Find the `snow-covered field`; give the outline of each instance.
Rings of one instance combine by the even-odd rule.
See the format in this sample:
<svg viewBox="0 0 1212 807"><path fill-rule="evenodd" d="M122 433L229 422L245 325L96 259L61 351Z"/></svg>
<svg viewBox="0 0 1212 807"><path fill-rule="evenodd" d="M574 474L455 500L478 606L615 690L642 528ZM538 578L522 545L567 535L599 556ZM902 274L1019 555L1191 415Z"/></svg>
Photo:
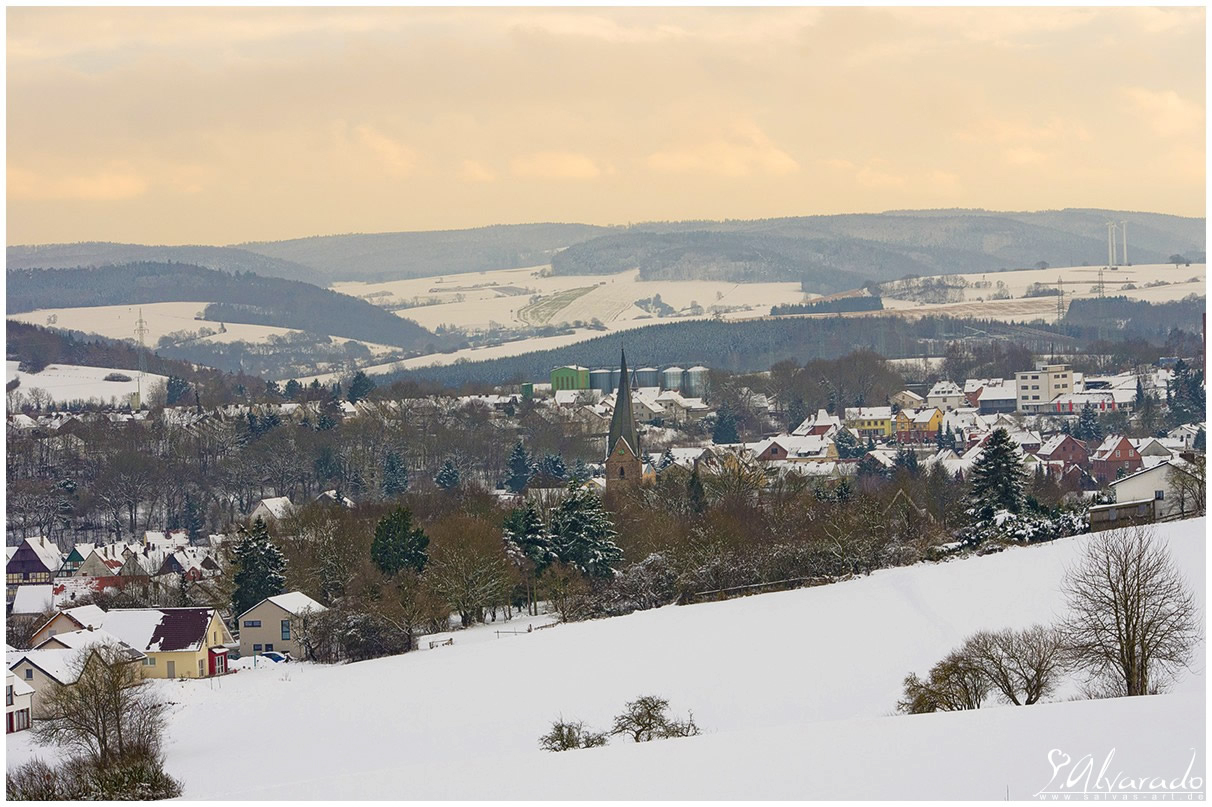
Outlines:
<svg viewBox="0 0 1212 807"><path fill-rule="evenodd" d="M166 751L168 771L184 780L187 799L653 798L1029 798L1050 782L1049 752L1095 756L1094 771L1114 748L1112 770L1133 776L1180 778L1195 748L1194 775L1204 777L1204 646L1198 648L1199 665L1176 683L1171 694L1146 698L1071 702L908 717L892 715L906 673L922 673L975 629L1025 626L1061 616L1059 582L1087 539L1080 537L979 558L883 571L853 582L701 605L681 606L496 638L495 629L527 626L525 618L455 636L455 645L335 668L298 663L245 670L216 681L154 682L175 704ZM691 708L704 736L635 745L616 739L606 748L553 754L539 751L536 739L560 716L604 729L626 701L643 694L663 695L679 715ZM1201 518L1158 528L1204 603L1205 523ZM9 766L42 753L22 734L6 738Z"/></svg>
<svg viewBox="0 0 1212 807"><path fill-rule="evenodd" d="M28 397L33 389L43 389L55 403L94 399L106 405L115 400L122 404L127 403L131 394L139 388L138 370L105 368L88 366L49 364L40 373L32 374L18 370L18 361L6 361L6 384L15 378L20 380L18 391ZM154 383L168 380L165 376L148 373L143 376L142 387L144 396ZM119 373L132 379L128 381L105 381L105 376L111 373Z"/></svg>
<svg viewBox="0 0 1212 807"><path fill-rule="evenodd" d="M209 303L187 301L124 305L45 309L9 315L9 319L40 326L79 331L118 340L135 338L135 324L141 312L147 329L146 344L153 349L162 335L183 331L197 332L204 327L217 332L221 323L196 319ZM279 336L300 332L293 329L271 326L235 323L223 323L225 332L203 337L200 341L224 343L239 341L254 343L267 341L270 336ZM376 356L397 349L390 346L363 342Z"/></svg>
<svg viewBox="0 0 1212 807"><path fill-rule="evenodd" d="M633 304L637 301L658 295L677 311L696 303L708 310L711 306L744 307L728 316L758 316L768 314L772 305L801 301L804 297L797 282L785 282L741 284L711 281L639 281L639 269L611 275L544 276L547 266L375 283L348 282L333 284L333 290L374 301L434 298L445 301L440 304L410 308L396 312L431 329L443 323L464 328L485 328L491 324L520 327L528 324L518 313L530 304L532 295L543 297L591 286L592 290L571 300L557 311L545 312L542 323L560 324L598 319L607 325L624 326L663 321Z"/></svg>

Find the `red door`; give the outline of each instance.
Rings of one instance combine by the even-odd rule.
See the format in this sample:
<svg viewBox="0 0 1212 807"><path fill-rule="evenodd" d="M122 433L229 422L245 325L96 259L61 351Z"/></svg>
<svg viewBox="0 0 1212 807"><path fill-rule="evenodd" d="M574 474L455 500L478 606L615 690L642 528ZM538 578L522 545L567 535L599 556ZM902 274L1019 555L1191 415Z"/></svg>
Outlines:
<svg viewBox="0 0 1212 807"><path fill-rule="evenodd" d="M209 657L209 675L222 675L226 673L227 653L227 649L210 649L208 653Z"/></svg>

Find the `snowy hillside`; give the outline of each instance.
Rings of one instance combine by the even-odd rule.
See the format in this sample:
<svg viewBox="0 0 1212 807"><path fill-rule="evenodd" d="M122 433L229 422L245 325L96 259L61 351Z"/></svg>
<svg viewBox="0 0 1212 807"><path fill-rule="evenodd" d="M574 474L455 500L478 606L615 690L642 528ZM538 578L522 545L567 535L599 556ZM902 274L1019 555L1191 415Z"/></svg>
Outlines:
<svg viewBox="0 0 1212 807"><path fill-rule="evenodd" d="M116 401L125 405L139 386L139 371L76 365L49 364L40 373L32 374L18 370L19 361L6 361L6 383L18 378L20 382L18 389L27 397L33 389L43 389L53 402L64 403L80 400L93 400L106 404ZM165 376L148 373L143 376L142 387L144 396L154 383L167 381ZM129 381L106 381L105 376L116 373L126 377Z"/></svg>
<svg viewBox="0 0 1212 807"><path fill-rule="evenodd" d="M970 633L983 628L1023 627L1060 616L1058 583L1087 539L1074 538L986 557L883 571L853 582L710 604L679 606L496 639L493 629L526 627L526 620L477 628L479 641L456 634L455 646L340 667L293 664L249 669L216 681L156 682L176 704L168 735L167 770L184 781L186 798L932 798L1027 798L1049 783L1047 753L1057 747L1076 758L1116 750L1114 767L1127 775L1181 777L1195 747L1195 773L1204 776L1203 668L1184 675L1170 694L1158 697L1060 703L908 717L892 715L904 675L923 672ZM679 715L691 708L705 736L633 745L616 738L607 748L552 754L537 750L537 739L559 715L604 729L626 701L642 693L664 696ZM1158 528L1204 602L1204 519ZM39 752L25 735L7 740L9 766Z"/></svg>

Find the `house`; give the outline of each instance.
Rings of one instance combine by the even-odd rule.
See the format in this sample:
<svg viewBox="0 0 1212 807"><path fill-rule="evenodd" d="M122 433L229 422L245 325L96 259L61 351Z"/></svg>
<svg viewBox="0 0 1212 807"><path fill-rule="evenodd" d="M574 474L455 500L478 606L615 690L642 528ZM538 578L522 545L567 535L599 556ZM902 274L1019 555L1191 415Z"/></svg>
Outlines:
<svg viewBox="0 0 1212 807"><path fill-rule="evenodd" d="M44 537L25 539L16 549L6 564L7 595L11 599L17 586L35 583L51 583L63 564L63 555L55 542Z"/></svg>
<svg viewBox="0 0 1212 807"><path fill-rule="evenodd" d="M33 687L18 677L11 671L6 671L6 735L28 729L31 723L32 699L34 692Z"/></svg>
<svg viewBox="0 0 1212 807"><path fill-rule="evenodd" d="M909 390L903 390L890 396L889 401L891 405L899 409L916 409L925 405L926 401L923 397Z"/></svg>
<svg viewBox="0 0 1212 807"><path fill-rule="evenodd" d="M1017 444L1024 454L1030 455L1034 455L1038 453L1042 447L1042 438L1039 432L1027 430L1014 430L1008 432L1010 438Z"/></svg>
<svg viewBox="0 0 1212 807"><path fill-rule="evenodd" d="M260 518L268 524L288 517L293 514L295 507L287 496L276 497L261 499L249 514L250 521Z"/></svg>
<svg viewBox="0 0 1212 807"><path fill-rule="evenodd" d="M1065 467L1075 466L1085 469L1089 464L1089 451L1083 443L1070 435L1066 434L1057 434L1046 440L1036 453L1041 459L1052 462L1063 462Z"/></svg>
<svg viewBox="0 0 1212 807"><path fill-rule="evenodd" d="M1154 503L1154 517L1158 519L1201 516L1205 509L1204 483L1192 471L1191 466L1181 460L1167 460L1159 464L1149 467L1109 483L1108 487L1118 502L1137 502L1152 499Z"/></svg>
<svg viewBox="0 0 1212 807"><path fill-rule="evenodd" d="M938 432L943 422L944 414L938 407L931 407L920 410L902 410L898 412L894 421L897 439L898 443L933 443L937 438Z"/></svg>
<svg viewBox="0 0 1212 807"><path fill-rule="evenodd" d="M221 567L207 551L200 547L191 547L167 554L154 575L177 574L183 575L188 582L196 582L205 578L214 576L221 571Z"/></svg>
<svg viewBox="0 0 1212 807"><path fill-rule="evenodd" d="M80 674L88 665L107 659L111 663L131 664L138 676L139 666L146 657L104 630L91 630L61 634L46 640L32 650L18 651L8 656L9 670L33 689L31 704L33 716L37 716L47 687L52 685L71 686L77 682ZM103 657L97 652L103 645L115 648L115 655Z"/></svg>
<svg viewBox="0 0 1212 807"><path fill-rule="evenodd" d="M97 605L87 605L71 608L61 609L34 631L30 640L31 646L37 647L41 643L59 634L82 630L91 630L100 628L104 623L106 612Z"/></svg>
<svg viewBox="0 0 1212 807"><path fill-rule="evenodd" d="M957 409L968 405L968 401L962 389L952 381L946 380L939 380L928 392L926 398L927 405L943 410Z"/></svg>
<svg viewBox="0 0 1212 807"><path fill-rule="evenodd" d="M1091 474L1099 483L1104 485L1121 476L1126 476L1142 468L1143 462L1135 447L1129 439L1122 435L1109 435L1091 455Z"/></svg>
<svg viewBox="0 0 1212 807"><path fill-rule="evenodd" d="M80 565L74 576L79 577L109 577L118 575L129 557L135 553L135 548L123 543L96 546Z"/></svg>
<svg viewBox="0 0 1212 807"><path fill-rule="evenodd" d="M882 407L856 407L846 408L844 412L845 422L848 427L857 432L864 438L873 438L884 439L893 435L893 416L891 406Z"/></svg>
<svg viewBox="0 0 1212 807"><path fill-rule="evenodd" d="M817 435L796 436L784 434L745 446L755 454L755 459L760 462L782 461L799 462L825 462L838 460L838 453L835 443L828 437Z"/></svg>
<svg viewBox="0 0 1212 807"><path fill-rule="evenodd" d="M1183 424L1171 430L1167 433L1167 437L1181 441L1184 449L1189 450L1193 449L1197 437L1200 432L1204 431L1202 424Z"/></svg>
<svg viewBox="0 0 1212 807"><path fill-rule="evenodd" d="M24 616L44 614L54 609L54 585L50 583L18 586L15 591L10 610L12 616Z"/></svg>
<svg viewBox="0 0 1212 807"><path fill-rule="evenodd" d="M146 654L147 658L143 663L142 672L144 678L200 678L227 673L227 646L234 641L215 608L180 608L116 609L108 612L103 628L134 649Z"/></svg>
<svg viewBox="0 0 1212 807"><path fill-rule="evenodd" d="M77 543L66 556L58 572L58 576L73 576L83 562L96 546L92 543Z"/></svg>
<svg viewBox="0 0 1212 807"><path fill-rule="evenodd" d="M965 388L965 394L970 405L977 408L981 414L992 414L1002 412L1014 412L1017 407L1017 387L1014 379L1005 380L1000 378L966 381ZM972 389L968 389L970 385L974 385Z"/></svg>
<svg viewBox="0 0 1212 807"><path fill-rule="evenodd" d="M335 489L331 489L320 493L315 497L315 501L331 504L336 504L338 503L352 510L355 506L354 501L340 493Z"/></svg>
<svg viewBox="0 0 1212 807"><path fill-rule="evenodd" d="M267 598L240 615L238 620L240 649L241 656L273 651L283 653L288 652L297 658L302 658L303 650L298 641L298 621L308 614L319 613L327 610L324 606L300 592L292 592Z"/></svg>
<svg viewBox="0 0 1212 807"><path fill-rule="evenodd" d="M837 416L829 414L826 409L819 409L816 414L807 418L790 433L795 436L828 436L842 429L842 422Z"/></svg>

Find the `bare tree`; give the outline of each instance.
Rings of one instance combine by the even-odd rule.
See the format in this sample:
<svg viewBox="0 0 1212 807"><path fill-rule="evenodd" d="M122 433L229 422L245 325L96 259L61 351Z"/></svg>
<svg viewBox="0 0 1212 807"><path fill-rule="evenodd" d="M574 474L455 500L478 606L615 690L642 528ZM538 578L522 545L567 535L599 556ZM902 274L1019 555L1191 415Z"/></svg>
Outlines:
<svg viewBox="0 0 1212 807"><path fill-rule="evenodd" d="M1015 705L1031 705L1054 692L1065 669L1064 641L1058 630L1041 625L1036 625L1021 631L1005 630L994 632L981 632L968 639L961 651L977 666L1006 701Z"/></svg>
<svg viewBox="0 0 1212 807"><path fill-rule="evenodd" d="M1173 491L1174 499L1180 513L1190 516L1203 516L1206 511L1206 457L1201 454L1190 455L1190 460L1177 467L1172 465L1167 472L1167 481Z"/></svg>
<svg viewBox="0 0 1212 807"><path fill-rule="evenodd" d="M898 711L911 714L979 709L993 687L990 679L969 654L959 650L951 653L930 669L929 677L925 681L912 673L904 679L904 696L897 705Z"/></svg>
<svg viewBox="0 0 1212 807"><path fill-rule="evenodd" d="M539 739L540 749L555 752L584 748L600 747L607 744L608 738L605 733L596 732L586 727L582 721L565 721L561 718L553 723L550 731Z"/></svg>
<svg viewBox="0 0 1212 807"><path fill-rule="evenodd" d="M611 734L629 736L637 743L666 738L692 736L700 733L691 713L686 721L680 721L668 715L668 700L654 696L642 696L626 704L625 711L614 719Z"/></svg>
<svg viewBox="0 0 1212 807"><path fill-rule="evenodd" d="M1071 611L1062 628L1074 664L1086 670L1092 679L1109 681L1112 691L1120 695L1144 695L1160 691L1168 676L1188 664L1201 632L1199 612L1192 592L1163 544L1157 542L1150 527L1135 527L1099 533L1091 537L1081 562L1067 572L1063 586Z"/></svg>

